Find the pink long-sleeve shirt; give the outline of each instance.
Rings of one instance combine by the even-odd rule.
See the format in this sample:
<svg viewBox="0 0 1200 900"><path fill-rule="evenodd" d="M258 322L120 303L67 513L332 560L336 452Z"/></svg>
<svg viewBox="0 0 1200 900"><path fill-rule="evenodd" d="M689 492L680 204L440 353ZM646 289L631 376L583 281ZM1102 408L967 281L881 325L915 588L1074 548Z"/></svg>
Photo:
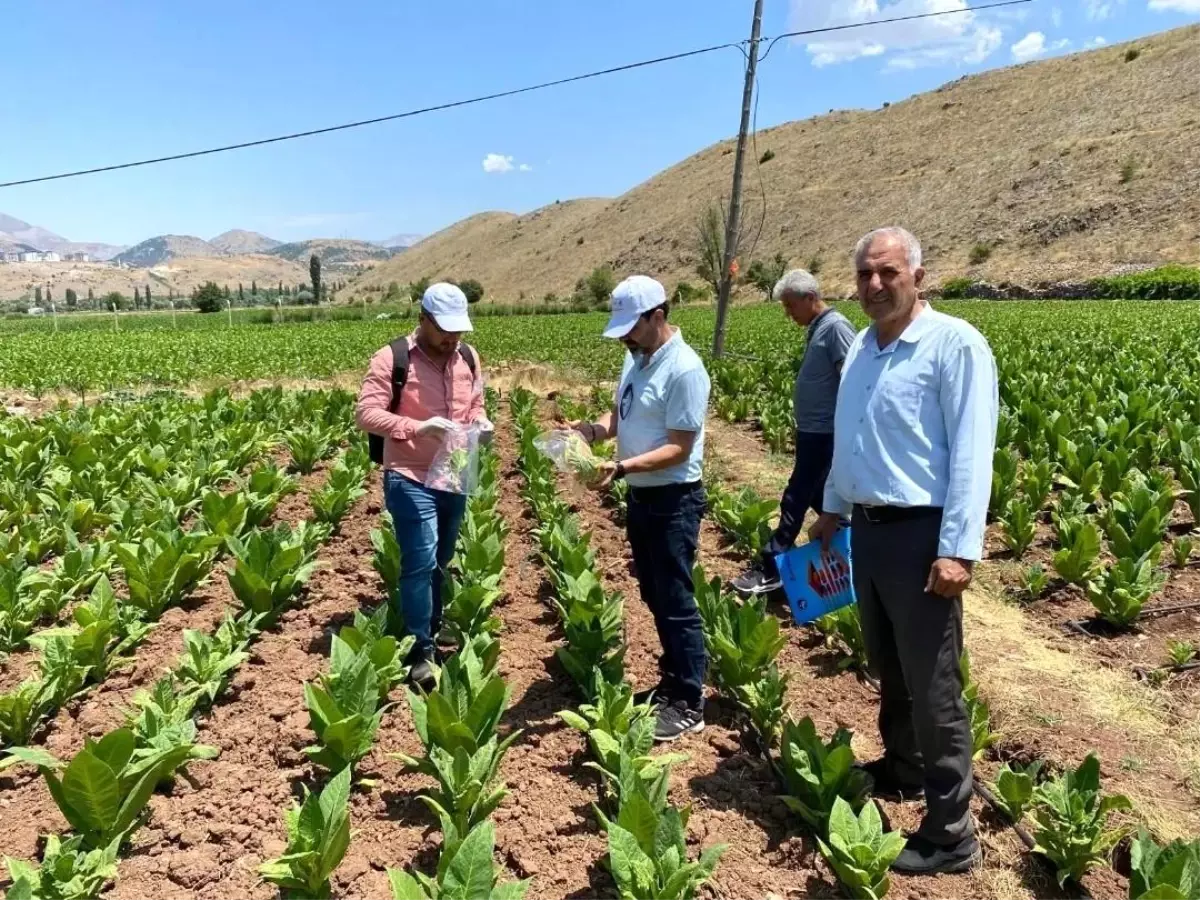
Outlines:
<svg viewBox="0 0 1200 900"><path fill-rule="evenodd" d="M390 346L385 346L373 355L357 401L356 422L361 429L384 437L384 469L396 471L422 484L443 441L440 431L418 436L415 431L422 422L435 417L443 417L458 424L469 425L484 417L481 359L475 353L476 375L472 373L466 362L456 350L443 369L417 346L414 332L409 338L409 363L407 377L396 412L392 411L392 386L393 353Z"/></svg>

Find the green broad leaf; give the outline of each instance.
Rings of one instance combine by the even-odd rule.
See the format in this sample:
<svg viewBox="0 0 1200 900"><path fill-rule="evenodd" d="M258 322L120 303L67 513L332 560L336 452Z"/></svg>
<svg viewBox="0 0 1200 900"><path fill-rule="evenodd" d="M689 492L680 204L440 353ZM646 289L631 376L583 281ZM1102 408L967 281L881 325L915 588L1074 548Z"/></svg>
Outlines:
<svg viewBox="0 0 1200 900"><path fill-rule="evenodd" d="M443 896L465 900L483 900L490 897L495 880L493 855L494 843L494 825L489 821L484 821L471 830L459 846L442 880Z"/></svg>
<svg viewBox="0 0 1200 900"><path fill-rule="evenodd" d="M590 730L591 725L584 717L573 711L565 710L558 713L559 717L570 727L586 733Z"/></svg>
<svg viewBox="0 0 1200 900"><path fill-rule="evenodd" d="M615 823L611 823L608 829L608 854L611 871L623 896L647 896L641 888L654 882L654 865L651 859L641 850L635 837Z"/></svg>
<svg viewBox="0 0 1200 900"><path fill-rule="evenodd" d="M495 728L504 710L510 689L500 677L491 678L476 697L467 715L465 723L474 735L478 744L482 744L495 733Z"/></svg>
<svg viewBox="0 0 1200 900"><path fill-rule="evenodd" d="M430 900L430 896L416 879L403 870L388 869L387 873L392 893L393 900Z"/></svg>
<svg viewBox="0 0 1200 900"><path fill-rule="evenodd" d="M530 884L530 880L526 879L521 881L512 881L497 885L492 888L490 895L491 900L522 900L526 893Z"/></svg>
<svg viewBox="0 0 1200 900"><path fill-rule="evenodd" d="M109 767L114 774L119 774L125 769L133 755L136 745L136 741L132 730L128 728L121 728L104 735L99 742L89 745L89 749L94 756Z"/></svg>
<svg viewBox="0 0 1200 900"><path fill-rule="evenodd" d="M617 821L619 826L634 836L640 848L648 857L655 858L663 848L656 848L656 836L659 826L659 816L644 796L637 794L627 797L623 797Z"/></svg>
<svg viewBox="0 0 1200 900"><path fill-rule="evenodd" d="M22 763L33 765L51 770L58 770L63 768L63 763L47 751L37 748L19 746L8 748L4 751L6 755L0 762L0 771L15 765Z"/></svg>
<svg viewBox="0 0 1200 900"><path fill-rule="evenodd" d="M316 851L320 844L326 826L326 822L317 797L310 794L305 797L296 820L296 834L298 838L298 846L306 852L311 851Z"/></svg>
<svg viewBox="0 0 1200 900"><path fill-rule="evenodd" d="M111 831L116 823L121 804L121 796L118 778L111 768L90 750L84 750L77 754L66 769L62 781L62 794L77 820L82 824L84 833L103 838L109 837Z"/></svg>

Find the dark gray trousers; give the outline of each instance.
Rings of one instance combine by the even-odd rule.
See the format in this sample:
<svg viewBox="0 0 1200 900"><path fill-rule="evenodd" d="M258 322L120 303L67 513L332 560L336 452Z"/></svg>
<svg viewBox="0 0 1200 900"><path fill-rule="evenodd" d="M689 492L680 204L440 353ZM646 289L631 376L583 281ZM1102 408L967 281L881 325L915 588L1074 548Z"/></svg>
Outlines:
<svg viewBox="0 0 1200 900"><path fill-rule="evenodd" d="M963 649L961 597L951 600L924 591L932 564L937 557L940 517L936 516L886 524L870 524L857 509L852 520L851 543L854 582L869 663L881 684L879 725L889 772L902 783L924 784L927 813L917 833L938 845L952 844L973 833L969 808L972 786L972 736L963 697L959 658Z"/></svg>

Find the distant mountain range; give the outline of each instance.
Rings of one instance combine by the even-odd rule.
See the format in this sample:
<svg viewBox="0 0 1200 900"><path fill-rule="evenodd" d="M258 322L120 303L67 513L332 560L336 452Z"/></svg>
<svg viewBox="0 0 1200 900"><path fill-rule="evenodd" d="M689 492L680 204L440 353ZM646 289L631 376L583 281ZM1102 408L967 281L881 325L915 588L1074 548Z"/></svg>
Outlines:
<svg viewBox="0 0 1200 900"><path fill-rule="evenodd" d="M316 239L285 243L256 232L236 229L225 232L207 241L191 235L158 235L131 247L89 242L71 241L46 229L0 213L0 251L17 252L33 250L52 251L60 253L87 253L97 260L112 260L127 266L146 268L168 264L172 259L238 256L250 254L264 254L291 261L307 263L308 258L315 253L329 266L352 265L385 260L418 242L422 236L413 234L399 234L380 242L339 239Z"/></svg>
<svg viewBox="0 0 1200 900"><path fill-rule="evenodd" d="M71 241L51 231L4 214L0 213L0 249L12 251L31 250L53 251L61 254L76 253L87 253L98 259L107 260L124 250L125 246L120 246L94 242L79 242Z"/></svg>

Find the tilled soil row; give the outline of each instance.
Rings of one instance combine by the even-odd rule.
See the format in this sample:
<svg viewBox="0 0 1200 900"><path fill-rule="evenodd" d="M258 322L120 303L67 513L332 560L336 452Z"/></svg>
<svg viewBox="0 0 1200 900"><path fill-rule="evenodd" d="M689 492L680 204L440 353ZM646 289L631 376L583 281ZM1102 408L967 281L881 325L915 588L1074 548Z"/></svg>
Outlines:
<svg viewBox="0 0 1200 900"><path fill-rule="evenodd" d="M114 673L101 684L65 705L34 742L62 760L70 757L83 747L85 738L95 738L123 724L136 692L146 689L175 664L183 649L182 633L185 629L212 632L237 601L224 574L224 566L217 566L206 583L197 588L181 605L167 610L138 649L131 665ZM0 774L0 854L27 859L36 857L38 835L63 831L67 827L40 775L32 767L20 766ZM281 499L270 521L295 524L312 514L307 495L318 489L326 476L322 468L301 479L300 491Z"/></svg>
<svg viewBox="0 0 1200 900"><path fill-rule="evenodd" d="M258 864L284 851L286 832L283 813L302 792L302 785L316 787L324 782L324 773L314 773L301 751L311 741L302 686L326 667L331 634L351 619L355 610L379 603L383 589L372 569L369 535L380 509L378 473L371 477L368 495L356 503L319 555L320 566L311 579L300 606L284 614L276 628L261 635L252 647L250 659L237 670L229 690L201 723L196 741L218 747L221 752L217 760L193 765L189 780L178 780L171 791L152 797L150 822L134 836L133 848L121 863L118 882L106 895L115 898L268 898L278 895L274 888L261 882L255 871ZM346 881L338 880L338 893L353 896ZM341 877L353 874L350 855Z"/></svg>

